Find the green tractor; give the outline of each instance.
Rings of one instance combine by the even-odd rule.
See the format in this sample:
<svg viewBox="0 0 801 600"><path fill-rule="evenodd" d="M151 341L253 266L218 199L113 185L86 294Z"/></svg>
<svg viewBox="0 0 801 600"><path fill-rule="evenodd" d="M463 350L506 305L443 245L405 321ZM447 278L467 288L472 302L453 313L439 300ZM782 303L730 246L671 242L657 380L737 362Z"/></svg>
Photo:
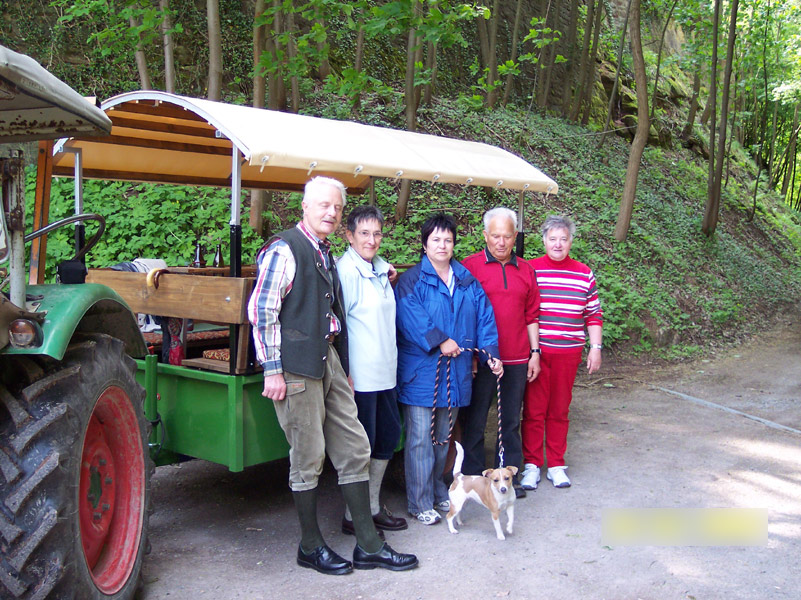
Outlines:
<svg viewBox="0 0 801 600"><path fill-rule="evenodd" d="M311 175L328 175L342 180L351 194L372 193L375 177L490 187L517 191L521 224L525 192L556 193L556 183L519 157L490 145L196 99L155 91L132 92L113 97L97 108L28 58L0 47L0 100L0 133L0 143L39 140L33 232L25 234L23 162L17 150L2 159L2 232L0 236L0 275L0 324L0 598L129 599L136 593L146 548L151 474L155 466L195 457L224 465L233 471L288 456L288 446L270 402L261 396L263 379L253 351L246 307L256 274L254 266L242 263L243 189L300 191ZM85 257L103 233L104 217L83 210L82 178L225 187L232 191L228 266L176 265L139 272L84 268ZM76 255L58 266L59 284L44 284L47 233L64 226L75 227ZM154 351L162 342L139 329L137 314L157 315L180 326L180 357L162 362ZM75 215L48 224L50 177L66 176L75 178ZM97 232L86 241L83 223L95 220ZM189 320L195 332L186 333Z"/></svg>

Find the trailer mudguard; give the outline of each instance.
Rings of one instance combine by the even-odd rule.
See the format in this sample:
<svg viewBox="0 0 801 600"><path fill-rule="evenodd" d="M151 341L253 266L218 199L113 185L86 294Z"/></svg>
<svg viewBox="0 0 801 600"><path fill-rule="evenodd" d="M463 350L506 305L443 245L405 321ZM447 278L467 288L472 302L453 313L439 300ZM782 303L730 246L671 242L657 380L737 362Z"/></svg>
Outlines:
<svg viewBox="0 0 801 600"><path fill-rule="evenodd" d="M7 346L0 353L7 354L47 355L57 360L61 360L71 339L76 332L95 333L104 333L121 340L125 345L125 352L132 357L142 357L148 352L135 316L121 297L109 287L98 284L51 284L28 287L28 311L46 314L42 325L43 341L41 345L28 348L14 348Z"/></svg>

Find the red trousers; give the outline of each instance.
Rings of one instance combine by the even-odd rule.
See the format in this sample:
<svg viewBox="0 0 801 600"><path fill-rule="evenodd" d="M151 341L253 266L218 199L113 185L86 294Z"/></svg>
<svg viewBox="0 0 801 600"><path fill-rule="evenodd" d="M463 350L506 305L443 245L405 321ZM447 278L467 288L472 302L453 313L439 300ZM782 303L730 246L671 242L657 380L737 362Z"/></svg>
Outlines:
<svg viewBox="0 0 801 600"><path fill-rule="evenodd" d="M527 384L521 426L521 431L524 463L530 463L542 467L547 455L548 467L565 466L564 455L566 451L569 422L569 409L572 398L572 389L581 358L581 353L560 354L543 352L540 361L541 371L534 381ZM543 453L543 437L545 441L545 457Z"/></svg>

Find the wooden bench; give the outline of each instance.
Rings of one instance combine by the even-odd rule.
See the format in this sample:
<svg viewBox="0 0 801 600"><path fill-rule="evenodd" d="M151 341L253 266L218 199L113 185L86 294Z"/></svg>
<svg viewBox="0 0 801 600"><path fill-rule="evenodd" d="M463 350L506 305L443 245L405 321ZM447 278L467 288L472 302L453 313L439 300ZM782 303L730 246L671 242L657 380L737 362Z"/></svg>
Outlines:
<svg viewBox="0 0 801 600"><path fill-rule="evenodd" d="M200 358L185 358L182 365L238 374L246 373L248 364L248 350L251 331L247 316L247 303L255 280L250 277L227 277L215 272L208 276L199 269L193 269L191 275L183 268L176 268L177 273L168 270L160 275L157 288L147 285L147 274L106 269L89 269L86 282L104 284L116 291L134 312L192 320L199 322L236 326L238 334L234 350L236 360L232 370L230 364L223 361Z"/></svg>

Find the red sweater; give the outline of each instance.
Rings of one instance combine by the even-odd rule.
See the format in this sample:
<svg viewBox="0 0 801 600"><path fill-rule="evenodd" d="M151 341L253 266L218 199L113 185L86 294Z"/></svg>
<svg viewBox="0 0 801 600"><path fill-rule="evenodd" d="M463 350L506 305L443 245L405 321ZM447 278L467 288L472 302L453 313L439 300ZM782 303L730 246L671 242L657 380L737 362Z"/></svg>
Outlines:
<svg viewBox="0 0 801 600"><path fill-rule="evenodd" d="M597 293L595 277L589 267L569 257L559 262L553 261L547 255L529 261L535 270L541 299L539 319L540 342L543 352L566 353L582 352L585 342L585 326L594 325L602 325L602 311Z"/></svg>
<svg viewBox="0 0 801 600"><path fill-rule="evenodd" d="M527 333L527 324L537 323L540 300L535 272L526 261L513 255L504 266L486 249L464 259L462 263L480 283L492 304L498 331L500 358L505 364L519 364L528 362L530 355L530 346Z"/></svg>

